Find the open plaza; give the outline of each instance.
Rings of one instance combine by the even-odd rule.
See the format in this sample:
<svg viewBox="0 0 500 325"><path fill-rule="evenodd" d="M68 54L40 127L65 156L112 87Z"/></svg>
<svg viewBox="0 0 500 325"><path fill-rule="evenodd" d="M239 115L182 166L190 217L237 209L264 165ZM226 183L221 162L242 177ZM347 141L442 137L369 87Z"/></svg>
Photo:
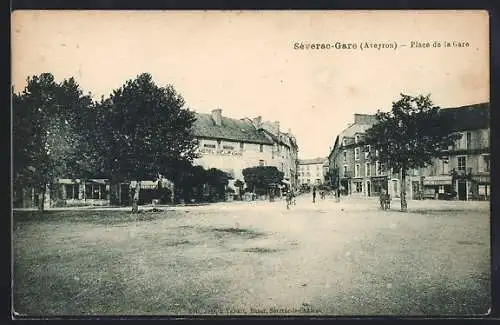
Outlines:
<svg viewBox="0 0 500 325"><path fill-rule="evenodd" d="M211 315L286 314L291 315L477 315L487 313L490 303L490 219L489 202L410 200L407 213L399 213L399 202L395 199L390 210L381 211L375 198L345 198L338 202L331 196L312 204L311 195L301 195L289 210L283 201L226 202L197 206L162 206L152 213L152 207L142 206L142 213L132 215L128 208L85 207L79 208L51 209L42 215L34 211L14 211L13 219L14 275L14 309L21 315Z"/></svg>

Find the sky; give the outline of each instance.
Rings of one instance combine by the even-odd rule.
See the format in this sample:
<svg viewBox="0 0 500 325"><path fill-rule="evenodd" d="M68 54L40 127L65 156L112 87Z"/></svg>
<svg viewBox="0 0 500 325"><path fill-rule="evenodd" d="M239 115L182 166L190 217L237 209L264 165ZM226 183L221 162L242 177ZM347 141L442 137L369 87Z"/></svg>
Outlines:
<svg viewBox="0 0 500 325"><path fill-rule="evenodd" d="M263 120L279 121L281 130L291 130L299 144L299 158L326 157L338 134L353 121L355 113L374 114L378 108L387 112L400 93L413 95L430 94L434 104L443 107L453 107L489 101L489 19L487 11L204 11L17 11L12 14L12 80L16 93L25 87L27 77L50 71L59 82L73 76L85 92L90 92L95 99L108 95L126 81L148 71L158 85L171 84L184 98L189 109L205 114L219 107L224 116L235 118L262 116ZM331 44L330 50L295 49L295 44ZM368 43L397 44L395 49L363 48ZM357 49L335 49L336 42L356 44ZM467 42L467 47L444 47L444 42L454 42ZM411 42L429 43L430 47L411 47ZM434 42L440 43L442 47L433 47Z"/></svg>

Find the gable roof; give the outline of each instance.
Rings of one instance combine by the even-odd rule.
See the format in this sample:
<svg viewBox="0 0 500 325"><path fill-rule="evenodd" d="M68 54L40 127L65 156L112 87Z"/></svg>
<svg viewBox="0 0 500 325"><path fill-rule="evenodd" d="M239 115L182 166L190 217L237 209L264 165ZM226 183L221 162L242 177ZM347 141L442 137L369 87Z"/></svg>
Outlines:
<svg viewBox="0 0 500 325"><path fill-rule="evenodd" d="M327 159L328 158L324 158L318 157L320 158L306 159L300 159L299 161L299 165L317 164L324 164Z"/></svg>
<svg viewBox="0 0 500 325"><path fill-rule="evenodd" d="M444 108L440 110L441 125L445 126L452 131L461 131L468 130L485 129L490 127L490 107L489 103L472 104L455 108Z"/></svg>
<svg viewBox="0 0 500 325"><path fill-rule="evenodd" d="M222 122L221 126L217 126L213 120L210 114L199 113L195 113L196 120L193 124L193 133L195 137L199 137L219 139L264 144L274 144L262 131L257 130L251 122L247 119L233 119L222 116Z"/></svg>

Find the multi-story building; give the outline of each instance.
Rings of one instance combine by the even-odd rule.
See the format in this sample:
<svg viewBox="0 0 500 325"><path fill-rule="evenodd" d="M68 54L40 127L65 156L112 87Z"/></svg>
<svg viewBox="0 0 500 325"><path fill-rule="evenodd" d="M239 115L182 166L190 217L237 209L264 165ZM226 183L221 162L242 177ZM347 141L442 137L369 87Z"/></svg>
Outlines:
<svg viewBox="0 0 500 325"><path fill-rule="evenodd" d="M489 199L490 195L490 130L489 103L478 104L442 110L443 123L454 132L459 132L462 136L439 157L434 159L433 164L425 168L420 169L419 173L423 176L422 181L424 197L446 197L455 192L458 200L481 199Z"/></svg>
<svg viewBox="0 0 500 325"><path fill-rule="evenodd" d="M300 159L298 168L299 178L299 185L305 184L313 186L314 185L320 185L325 183L325 162L327 162L327 158L316 158L312 159Z"/></svg>
<svg viewBox="0 0 500 325"><path fill-rule="evenodd" d="M489 104L484 103L455 108L446 108L441 110L442 123L447 126L450 132L460 132L463 136L428 167L410 170L406 178L406 187L407 197L415 199L424 197L441 198L452 197L455 191L457 198L462 200L490 198L490 184L489 171L490 167ZM354 123L350 125L338 135L328 158L330 170L334 175L338 175L337 182L344 194L367 196L377 196L382 188L386 189L393 197L399 197L400 189L400 176L398 172L389 170L377 161L373 164L369 157L369 153L377 155L369 146L363 143L364 134L376 121L375 115L355 114Z"/></svg>
<svg viewBox="0 0 500 325"><path fill-rule="evenodd" d="M297 187L298 177L297 173L298 165L298 146L295 138L289 128L287 132L281 132L279 120L274 122L264 122L256 125L256 127L262 129L265 133L273 142L273 156L276 160L271 164L284 173L284 182L294 187ZM254 121L261 122L261 117L257 117Z"/></svg>
<svg viewBox="0 0 500 325"><path fill-rule="evenodd" d="M215 168L228 172L232 177L231 183L238 179L244 181L242 172L245 168L257 166L274 166L284 173L284 181L292 186L296 182L297 158L298 149L296 141L291 132L283 133L279 130L279 122L262 122L262 117L236 119L224 117L221 109L215 109L210 114L196 113L196 120L193 126L194 136L198 139L200 157L193 162L206 168Z"/></svg>
<svg viewBox="0 0 500 325"><path fill-rule="evenodd" d="M378 162L372 163L369 154L373 153L370 146L364 144L364 134L376 121L375 115L361 114L354 114L354 123L351 124L337 136L333 147L328 157L330 171L337 176L337 180L330 180L333 182L337 181L343 195L372 196L379 195L381 189L384 188L394 197L399 196L399 181L398 177L386 169L384 165Z"/></svg>

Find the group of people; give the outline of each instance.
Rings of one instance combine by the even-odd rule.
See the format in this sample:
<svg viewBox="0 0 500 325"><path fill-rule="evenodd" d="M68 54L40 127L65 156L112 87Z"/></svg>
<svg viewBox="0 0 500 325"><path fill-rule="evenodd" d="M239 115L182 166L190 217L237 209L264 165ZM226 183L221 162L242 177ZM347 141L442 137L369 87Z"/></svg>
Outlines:
<svg viewBox="0 0 500 325"><path fill-rule="evenodd" d="M389 193L385 189L381 189L379 199L380 203L380 207L384 210L390 209L391 197ZM295 200L296 196L294 189L290 189L286 195L286 199L287 209L289 209L291 205L295 205L296 204ZM312 202L315 203L316 201L317 190L316 187L313 187L312 192ZM325 190L319 190L320 198L324 200L327 194ZM335 190L335 195L337 202L340 200L340 189Z"/></svg>

